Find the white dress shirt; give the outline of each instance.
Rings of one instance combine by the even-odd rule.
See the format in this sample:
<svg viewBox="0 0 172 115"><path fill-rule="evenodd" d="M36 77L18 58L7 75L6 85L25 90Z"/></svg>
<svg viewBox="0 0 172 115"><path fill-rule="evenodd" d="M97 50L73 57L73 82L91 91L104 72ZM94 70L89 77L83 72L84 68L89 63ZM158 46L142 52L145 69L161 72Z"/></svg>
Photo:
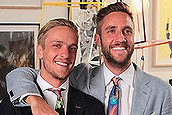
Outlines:
<svg viewBox="0 0 172 115"><path fill-rule="evenodd" d="M62 97L64 102L64 109L66 114L67 108L68 95L69 85L69 77L66 81L66 82L63 83L60 87L56 88L55 88L50 84L43 79L40 75L39 73L39 76L37 78L37 82L40 87L42 91L44 96L44 100L46 100L49 105L55 110L56 103L57 99L57 95L51 91L46 90L49 88L57 89L61 89L61 88L65 89L65 90L61 92Z"/></svg>
<svg viewBox="0 0 172 115"><path fill-rule="evenodd" d="M114 76L117 77L119 77L123 79L119 81L119 87L121 88L120 93L119 102L119 106L118 115L130 115L131 109L132 100L134 87L133 86L134 80L133 82L134 78L134 69L133 64L130 65L128 69L118 76L114 75L105 65L104 63L103 66L104 76L106 88L105 89L105 112L107 113L108 102L110 93L113 87L113 82L111 80Z"/></svg>

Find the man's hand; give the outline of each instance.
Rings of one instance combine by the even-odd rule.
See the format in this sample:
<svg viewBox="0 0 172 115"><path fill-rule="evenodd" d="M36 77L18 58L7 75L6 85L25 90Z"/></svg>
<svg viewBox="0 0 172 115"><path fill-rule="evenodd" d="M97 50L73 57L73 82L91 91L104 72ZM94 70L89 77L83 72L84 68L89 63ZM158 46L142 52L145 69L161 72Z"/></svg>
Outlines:
<svg viewBox="0 0 172 115"><path fill-rule="evenodd" d="M32 96L30 95L26 97L25 101L31 106L32 114L35 115L60 115L48 105L45 100L44 101L41 97L37 96Z"/></svg>

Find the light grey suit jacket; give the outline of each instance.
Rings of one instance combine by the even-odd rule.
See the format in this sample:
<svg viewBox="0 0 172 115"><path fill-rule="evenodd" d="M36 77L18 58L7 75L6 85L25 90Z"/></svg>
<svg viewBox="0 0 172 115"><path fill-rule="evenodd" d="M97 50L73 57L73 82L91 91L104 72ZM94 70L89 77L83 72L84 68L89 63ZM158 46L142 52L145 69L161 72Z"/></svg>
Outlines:
<svg viewBox="0 0 172 115"><path fill-rule="evenodd" d="M135 81L134 86L134 91L131 110L131 114L129 115L172 115L172 90L171 86L164 81L158 78L153 76L146 73L141 70L133 63L135 68L135 73L134 77ZM88 64L84 64L82 63L75 67L73 71L70 75L70 82L72 86L82 91L95 97L104 103L105 93L105 82L103 74L102 65L98 67L95 68L91 68ZM7 89L10 96L11 101L18 102L18 98L22 95L26 93L39 93L39 91L33 81L36 80L32 77L36 77L38 72L33 69L29 68L17 68L7 75Z"/></svg>

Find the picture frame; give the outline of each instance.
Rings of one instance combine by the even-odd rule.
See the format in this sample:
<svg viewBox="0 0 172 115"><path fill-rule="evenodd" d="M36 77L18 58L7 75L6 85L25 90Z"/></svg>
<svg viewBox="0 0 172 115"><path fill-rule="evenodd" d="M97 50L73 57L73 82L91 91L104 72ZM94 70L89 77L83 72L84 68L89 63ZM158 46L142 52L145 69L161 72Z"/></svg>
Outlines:
<svg viewBox="0 0 172 115"><path fill-rule="evenodd" d="M134 17L135 29L134 44L136 44L143 43L147 41L146 39L146 35L145 24L144 14L140 13L136 14L134 14Z"/></svg>
<svg viewBox="0 0 172 115"><path fill-rule="evenodd" d="M137 2L133 0L131 3L131 7L133 14L133 19L135 26L135 33L134 40L134 44L138 44L146 42L147 40L146 24L145 13L147 13L148 8L149 6L149 2L143 1L144 0L137 1ZM137 6L139 7L136 7Z"/></svg>
<svg viewBox="0 0 172 115"><path fill-rule="evenodd" d="M1 48L0 49L0 57L4 58L4 60L6 60L9 65L12 65L16 67L31 67L37 69L41 68L40 67L40 63L38 58L36 55L37 37L40 25L39 23L0 23L0 47L3 47Z"/></svg>
<svg viewBox="0 0 172 115"><path fill-rule="evenodd" d="M153 23L153 31L152 36L155 43L158 43L167 42L167 44L160 45L152 48L152 54L153 58L152 65L155 67L171 67L172 65L172 32L171 34L172 28L172 16L169 12L170 6L172 6L172 1L170 0L160 1L162 0L156 0L158 1L154 1L153 6L153 17L152 15Z"/></svg>
<svg viewBox="0 0 172 115"><path fill-rule="evenodd" d="M42 4L43 0L1 0L0 9L41 9Z"/></svg>
<svg viewBox="0 0 172 115"><path fill-rule="evenodd" d="M79 45L78 49L77 56L76 64L81 63L88 63L94 67L100 65L101 63L101 51L99 47L97 45L94 40L94 37L96 33L96 23L95 21L98 8L98 7L102 6L100 4L96 4L96 1L94 4L90 4L88 1L88 4L78 4L76 5L80 7L74 7L71 9L70 10L72 11L68 11L69 16L71 12L72 15L71 18L69 18L70 16L67 17L72 20L76 25L78 27L79 33Z"/></svg>

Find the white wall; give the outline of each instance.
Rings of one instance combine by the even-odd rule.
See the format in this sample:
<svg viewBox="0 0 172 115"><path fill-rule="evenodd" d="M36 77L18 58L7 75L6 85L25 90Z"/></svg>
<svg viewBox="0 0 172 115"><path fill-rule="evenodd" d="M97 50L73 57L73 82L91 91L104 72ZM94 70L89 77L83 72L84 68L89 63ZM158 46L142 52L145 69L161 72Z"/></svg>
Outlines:
<svg viewBox="0 0 172 115"><path fill-rule="evenodd" d="M33 22L38 22L38 23L40 22L40 18L42 10L40 9L0 9L0 22L13 22L20 23L27 22L25 23L30 22L28 23ZM57 7L53 6L49 7L51 6L45 6L44 15L42 15L43 17L43 23L47 22L50 19L57 17L62 17L67 18L67 9L64 7L59 6ZM66 1L64 0L45 0L48 1Z"/></svg>
<svg viewBox="0 0 172 115"><path fill-rule="evenodd" d="M31 10L13 9L0 9L0 22L14 22L18 23L25 22L40 22L40 20L41 10ZM144 48L145 62L145 71L149 73L157 76L163 79L168 82L169 78L172 78L172 67L153 67L152 64L152 59L153 61L152 54L152 48L146 48L145 50ZM66 17L67 19L67 9L63 7L46 7L45 10L44 14L43 23L44 23L48 20L55 17ZM147 38L149 39L153 39L153 34L152 36L153 30L153 26L152 21L153 23L152 16L153 15L152 8L153 8L152 3L153 0L149 0L150 4L150 6L149 10L146 14L146 20ZM136 51L138 52L135 51L133 57L133 61L140 65L140 59L139 59L141 55L141 50ZM125 2L129 4L130 4L131 0L122 0ZM109 3L113 2L116 0L106 0L108 4ZM46 0L49 1L55 1L55 0ZM60 1L65 1L66 0L62 0ZM59 1L61 0L57 0L56 1Z"/></svg>

